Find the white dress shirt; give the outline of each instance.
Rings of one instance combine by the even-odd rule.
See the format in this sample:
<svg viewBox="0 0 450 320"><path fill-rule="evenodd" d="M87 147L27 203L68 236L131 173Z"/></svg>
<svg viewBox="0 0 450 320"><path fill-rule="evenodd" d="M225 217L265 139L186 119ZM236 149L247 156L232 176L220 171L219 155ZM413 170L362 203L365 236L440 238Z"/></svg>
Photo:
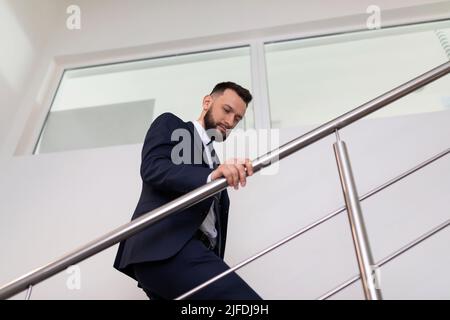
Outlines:
<svg viewBox="0 0 450 320"><path fill-rule="evenodd" d="M210 208L208 214L203 222L200 227L200 230L207 235L212 245L215 246L217 239L217 231L215 227L216 218L214 212L214 202ZM194 126L200 137L205 148L205 152L207 157L208 164L211 169L213 169L213 164L211 155L210 150L207 145L211 140L209 136L207 135L206 131L200 123L196 120L193 121ZM207 178L207 183L211 182L211 173Z"/></svg>

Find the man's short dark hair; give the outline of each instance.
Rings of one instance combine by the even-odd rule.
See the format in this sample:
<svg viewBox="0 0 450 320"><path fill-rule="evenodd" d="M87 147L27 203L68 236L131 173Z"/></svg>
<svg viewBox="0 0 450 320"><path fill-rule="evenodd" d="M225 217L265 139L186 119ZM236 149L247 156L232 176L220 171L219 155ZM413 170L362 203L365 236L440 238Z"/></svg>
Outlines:
<svg viewBox="0 0 450 320"><path fill-rule="evenodd" d="M246 104L247 105L251 102L252 98L252 94L248 90L233 82L221 82L216 85L212 91L211 94L218 93L222 94L226 89L230 89L237 93L239 96Z"/></svg>

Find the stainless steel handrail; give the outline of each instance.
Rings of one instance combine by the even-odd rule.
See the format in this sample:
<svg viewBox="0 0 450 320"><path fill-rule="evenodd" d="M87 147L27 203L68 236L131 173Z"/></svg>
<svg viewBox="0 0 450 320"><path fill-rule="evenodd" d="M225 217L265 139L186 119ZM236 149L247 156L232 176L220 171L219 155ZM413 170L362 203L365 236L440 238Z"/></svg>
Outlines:
<svg viewBox="0 0 450 320"><path fill-rule="evenodd" d="M31 285L35 285L70 266L82 261L91 256L106 249L119 242L126 239L167 216L197 203L226 188L227 184L226 179L221 178L196 189L180 197L129 222L48 264L36 269L9 283L0 288L0 299L5 299L26 289ZM434 81L450 72L450 61L435 68L362 105L315 129L256 159L253 163L255 173L264 168L319 140L332 133L337 129L341 129L358 120L380 109L390 103Z"/></svg>
<svg viewBox="0 0 450 320"><path fill-rule="evenodd" d="M444 222L416 239L410 242L398 250L376 263L377 266L380 267L391 261L397 257L411 249L422 242L438 232L444 229L450 225L450 218ZM360 279L360 275L356 275L334 289L333 289L316 299L320 300L325 300L349 286Z"/></svg>
<svg viewBox="0 0 450 320"><path fill-rule="evenodd" d="M255 254L220 274L201 284L176 298L176 300L182 300L201 290L209 285L231 273L240 269L246 265L258 259L283 245L313 229L325 222L333 218L347 209L344 205L342 207L332 212L290 235ZM450 153L450 148L449 148L422 162L414 167L391 179L385 183L373 189L360 197L359 201L363 201L416 172L425 167L447 155Z"/></svg>

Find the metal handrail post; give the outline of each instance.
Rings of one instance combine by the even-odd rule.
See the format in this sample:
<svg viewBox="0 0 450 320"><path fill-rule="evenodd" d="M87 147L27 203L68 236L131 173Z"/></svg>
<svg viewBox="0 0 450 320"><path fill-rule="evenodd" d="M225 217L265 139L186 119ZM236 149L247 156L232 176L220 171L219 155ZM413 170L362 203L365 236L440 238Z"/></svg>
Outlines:
<svg viewBox="0 0 450 320"><path fill-rule="evenodd" d="M31 284L28 288L26 295L25 300L30 300L33 287Z"/></svg>
<svg viewBox="0 0 450 320"><path fill-rule="evenodd" d="M382 300L381 290L379 289L376 274L377 269L372 255L358 195L356 186L346 145L344 141L340 140L338 132L336 131L337 140L333 145L335 155L347 211L355 250L361 277L364 294L367 300Z"/></svg>

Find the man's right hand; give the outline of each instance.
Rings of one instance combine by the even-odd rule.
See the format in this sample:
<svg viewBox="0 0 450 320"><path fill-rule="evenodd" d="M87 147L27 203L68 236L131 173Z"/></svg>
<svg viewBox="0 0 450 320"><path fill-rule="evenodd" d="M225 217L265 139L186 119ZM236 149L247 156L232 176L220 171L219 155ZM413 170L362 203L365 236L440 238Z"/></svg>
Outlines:
<svg viewBox="0 0 450 320"><path fill-rule="evenodd" d="M242 187L246 186L246 177L253 175L253 165L249 159L229 159L223 164L219 165L211 174L211 179L212 181L217 179L223 177L227 180L228 185L233 187L237 190L239 187L239 182Z"/></svg>

